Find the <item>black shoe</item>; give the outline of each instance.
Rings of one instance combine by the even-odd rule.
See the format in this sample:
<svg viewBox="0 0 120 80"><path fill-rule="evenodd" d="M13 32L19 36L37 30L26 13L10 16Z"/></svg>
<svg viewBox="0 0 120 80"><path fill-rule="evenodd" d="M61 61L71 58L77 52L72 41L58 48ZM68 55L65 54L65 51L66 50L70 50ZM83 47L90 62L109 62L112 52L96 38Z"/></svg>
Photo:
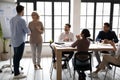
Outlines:
<svg viewBox="0 0 120 80"><path fill-rule="evenodd" d="M85 77L86 77L86 75L83 71L82 76Z"/></svg>
<svg viewBox="0 0 120 80"><path fill-rule="evenodd" d="M99 63L96 67L97 69L99 67Z"/></svg>
<svg viewBox="0 0 120 80"><path fill-rule="evenodd" d="M67 69L67 64L63 64L62 67L62 69Z"/></svg>
<svg viewBox="0 0 120 80"><path fill-rule="evenodd" d="M112 68L109 64L108 69L111 70L112 70Z"/></svg>
<svg viewBox="0 0 120 80"><path fill-rule="evenodd" d="M86 80L86 75L82 73L80 73L78 79L79 80Z"/></svg>

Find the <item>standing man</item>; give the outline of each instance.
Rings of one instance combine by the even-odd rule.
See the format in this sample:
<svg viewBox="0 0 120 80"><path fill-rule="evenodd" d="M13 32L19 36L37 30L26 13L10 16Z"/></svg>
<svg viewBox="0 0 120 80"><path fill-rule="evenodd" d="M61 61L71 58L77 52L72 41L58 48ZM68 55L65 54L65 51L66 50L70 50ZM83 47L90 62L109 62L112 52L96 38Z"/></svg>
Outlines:
<svg viewBox="0 0 120 80"><path fill-rule="evenodd" d="M74 36L72 32L70 32L71 25L69 24L65 24L64 31L66 32L61 33L60 37L59 38L59 42L73 42L74 40ZM72 58L72 57L74 53L73 51L64 51L63 53L62 51L62 56L65 56L67 54L69 56L67 57L68 61ZM67 66L66 62L65 62L62 67L65 68L67 68Z"/></svg>
<svg viewBox="0 0 120 80"><path fill-rule="evenodd" d="M26 33L30 32L29 31L27 27L26 26L25 20L21 18L24 14L24 7L20 5L19 5L16 7L17 15L10 20L11 35L11 41L14 51L13 61L14 69L14 79L16 79L25 78L26 76L20 73L19 69L20 63L21 57L22 59L25 43L25 39Z"/></svg>
<svg viewBox="0 0 120 80"><path fill-rule="evenodd" d="M110 24L108 23L104 23L103 30L99 32L98 37L97 35L96 41L99 41L101 43L107 44L111 41L115 42L116 44L118 41L118 39L115 33L115 32L110 30ZM98 65L101 63L100 56L96 50L95 55L98 62ZM107 51L103 51L101 52L108 53ZM98 67L97 65L96 67ZM110 66L109 68L111 68Z"/></svg>

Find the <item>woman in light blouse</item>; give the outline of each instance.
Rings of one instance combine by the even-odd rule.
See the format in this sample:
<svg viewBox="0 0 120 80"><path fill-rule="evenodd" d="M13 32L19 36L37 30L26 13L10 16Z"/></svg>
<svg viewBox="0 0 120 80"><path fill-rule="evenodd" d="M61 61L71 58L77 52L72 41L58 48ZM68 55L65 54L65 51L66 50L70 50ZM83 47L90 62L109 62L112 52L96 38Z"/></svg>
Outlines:
<svg viewBox="0 0 120 80"><path fill-rule="evenodd" d="M42 38L41 33L42 35L44 30L43 25L41 21L39 21L39 16L37 12L32 12L32 14L31 15L33 20L29 23L29 26L28 26L31 32L30 37L30 43L32 51L32 58L35 70L38 69L42 69L40 65L41 57L42 43Z"/></svg>
<svg viewBox="0 0 120 80"><path fill-rule="evenodd" d="M118 48L116 49L115 43L111 41L108 42L113 46L113 50L116 51L116 55L114 56L108 55L104 55L103 58L102 62L100 64L96 70L97 71L95 71L91 74L89 75L92 77L98 77L98 72L103 69L110 63L117 64L115 65L120 65L120 41L118 44Z"/></svg>

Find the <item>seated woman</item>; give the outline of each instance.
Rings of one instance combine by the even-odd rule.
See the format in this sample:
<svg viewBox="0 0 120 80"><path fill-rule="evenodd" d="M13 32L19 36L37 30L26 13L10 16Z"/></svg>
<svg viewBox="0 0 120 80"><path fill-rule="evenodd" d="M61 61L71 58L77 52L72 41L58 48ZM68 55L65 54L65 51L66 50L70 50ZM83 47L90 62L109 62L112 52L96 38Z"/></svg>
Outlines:
<svg viewBox="0 0 120 80"><path fill-rule="evenodd" d="M112 63L117 65L120 65L120 43L118 44L118 48L116 49L115 43L111 41L109 42L113 47L115 52L116 51L116 55L115 56L111 56L111 55L105 55L103 56L103 59L99 66L98 66L97 70L95 71L90 75L91 77L97 77L98 75L97 76L98 72L103 69L108 65L108 63ZM116 50L117 50L117 51Z"/></svg>
<svg viewBox="0 0 120 80"><path fill-rule="evenodd" d="M86 37L90 37L90 33L88 29L83 29L80 35L76 35L77 40L70 46L75 47L77 46L77 50L78 52L83 51L88 51L90 44L90 42L88 38ZM84 79L85 77L86 76L84 72L77 71L79 75L79 76L78 80L84 80L82 76L81 78L81 73L84 74ZM88 56L79 56L80 59L84 59Z"/></svg>

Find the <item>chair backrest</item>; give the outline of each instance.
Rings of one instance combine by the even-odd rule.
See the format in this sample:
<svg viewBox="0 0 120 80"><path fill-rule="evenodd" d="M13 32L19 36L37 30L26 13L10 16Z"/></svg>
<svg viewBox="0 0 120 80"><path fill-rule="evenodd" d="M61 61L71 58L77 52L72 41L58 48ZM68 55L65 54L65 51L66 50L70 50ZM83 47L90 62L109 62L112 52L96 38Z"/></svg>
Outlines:
<svg viewBox="0 0 120 80"><path fill-rule="evenodd" d="M56 62L55 56L55 52L53 47L50 42L50 45L49 45L52 51L52 61L55 62Z"/></svg>
<svg viewBox="0 0 120 80"><path fill-rule="evenodd" d="M111 65L118 67L120 67L120 64L108 63Z"/></svg>
<svg viewBox="0 0 120 80"><path fill-rule="evenodd" d="M92 43L94 43L94 40L90 38L87 39Z"/></svg>
<svg viewBox="0 0 120 80"><path fill-rule="evenodd" d="M91 54L89 52L83 51L81 51L76 53L75 52L73 65L74 66L74 70L76 69L79 70L77 69L82 70L92 70L91 63ZM84 59L80 59L82 58L78 56L84 56L86 58Z"/></svg>
<svg viewBox="0 0 120 80"><path fill-rule="evenodd" d="M75 53L74 58L82 62L84 62L90 60L91 60L91 56L90 52L85 51L82 51ZM77 57L80 56L86 56L86 59L81 59Z"/></svg>

